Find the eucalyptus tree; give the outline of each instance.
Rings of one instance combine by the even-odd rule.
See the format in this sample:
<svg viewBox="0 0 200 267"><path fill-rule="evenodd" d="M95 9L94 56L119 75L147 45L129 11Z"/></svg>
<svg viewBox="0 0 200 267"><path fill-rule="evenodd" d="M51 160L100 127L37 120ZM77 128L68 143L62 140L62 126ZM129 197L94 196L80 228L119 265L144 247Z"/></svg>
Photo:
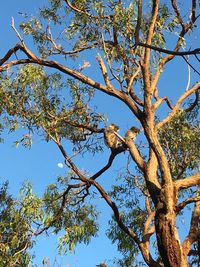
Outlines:
<svg viewBox="0 0 200 267"><path fill-rule="evenodd" d="M8 182L5 182L0 189L0 229L1 233L0 238L0 257L1 267L6 266L10 267L14 266L19 267L24 267L28 266L28 265L31 260L31 255L28 250L32 248L33 244L31 229L32 219L29 212L25 211L24 206L25 205L21 205L19 200L19 198L17 202L8 192Z"/></svg>
<svg viewBox="0 0 200 267"><path fill-rule="evenodd" d="M154 267L167 266L180 267L198 264L200 232L199 227L200 205L200 173L198 168L199 160L199 136L198 111L200 83L195 81L200 75L198 68L200 48L190 42L198 30L199 2L194 0L179 4L177 0L165 1L146 1L82 0L78 1L58 0L49 0L49 5L41 8L35 17L25 14L19 30L12 19L12 28L19 40L0 60L1 82L1 98L2 128L5 124L13 130L20 126L27 130L20 141L27 146L31 145L31 136L33 132L44 135L46 141L54 141L63 156L66 167L69 171L66 177L59 177L56 183L48 186L42 202L38 202L38 212L35 236L51 229L57 233L64 228L66 233L60 238L60 250L64 245L71 249L79 242L88 243L98 230L97 218L98 214L92 203L98 192L113 212L108 235L125 257L115 262L122 266L142 266L136 255L141 254L144 264ZM108 157L108 148L102 143L103 135L107 129L106 120L110 114L102 114L101 96L98 90L112 103L113 99L121 103L124 109L115 112L126 112L122 121L140 129L136 139L121 135L116 131L122 122L119 118L113 132L119 145L118 149L111 149ZM191 208L187 234L180 239L181 226L177 220L183 214L187 206ZM90 164L98 165L96 172L92 175L90 170L84 170L76 157L83 156L86 161L91 153ZM184 87L176 64L177 60L186 66L184 76L188 77L188 84ZM116 176L116 172L111 172L116 161L119 157L123 159L125 169ZM167 80L168 88L161 80L168 68L174 70L175 65L177 74ZM105 165L96 164L104 153ZM177 80L179 88L172 94L172 89ZM96 71L90 72L90 63ZM105 178L108 172L112 179ZM30 40L27 36L32 36L33 45ZM124 129L125 134L130 129ZM45 214L44 219L39 220Z"/></svg>

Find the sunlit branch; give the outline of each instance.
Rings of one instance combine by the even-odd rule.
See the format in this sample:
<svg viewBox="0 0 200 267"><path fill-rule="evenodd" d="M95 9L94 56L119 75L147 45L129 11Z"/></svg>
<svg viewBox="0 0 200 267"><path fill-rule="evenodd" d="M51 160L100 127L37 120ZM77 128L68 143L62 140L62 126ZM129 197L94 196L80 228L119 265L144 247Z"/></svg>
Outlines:
<svg viewBox="0 0 200 267"><path fill-rule="evenodd" d="M181 179L174 181L174 184L177 190L180 190L189 188L196 185L200 185L200 171L186 178L182 179Z"/></svg>
<svg viewBox="0 0 200 267"><path fill-rule="evenodd" d="M151 196L146 196L146 202L145 200L146 208L148 216L144 224L143 239L142 237L143 242L148 242L151 236L151 235L155 233L155 226L151 226L150 228L150 226L155 216L155 211L153 211L152 212L150 203L149 198Z"/></svg>
<svg viewBox="0 0 200 267"><path fill-rule="evenodd" d="M143 171L144 171L146 163L135 144L132 140L126 140L126 144L130 152L130 154L132 158L139 168L140 169Z"/></svg>
<svg viewBox="0 0 200 267"><path fill-rule="evenodd" d="M100 55L99 53L97 56L97 60L99 64L103 77L107 87L108 87L109 90L114 91L115 89L111 83L109 79L106 67L101 56Z"/></svg>
<svg viewBox="0 0 200 267"><path fill-rule="evenodd" d="M180 97L174 106L172 110L169 114L169 115L156 125L156 129L158 129L170 121L176 114L180 107L180 106L187 97L194 93L198 90L200 89L200 83L195 84L192 88L187 91L184 92Z"/></svg>
<svg viewBox="0 0 200 267"><path fill-rule="evenodd" d="M77 71L67 67L55 61L51 60L46 60L39 58L32 53L25 45L19 44L16 47L17 50L21 50L27 55L28 59L24 59L14 60L7 63L0 67L0 72L10 68L17 65L24 64L32 63L56 69L64 73L69 75L82 82L107 94L115 97L119 99L125 103L133 112L138 119L142 116L142 112L137 106L129 97L125 92L122 92L117 90L112 86L111 90L106 86L100 83L95 81L87 76ZM107 71L106 73L105 65L100 62L104 75L106 76ZM9 51L9 53L7 53L6 59L9 59L13 52L13 50ZM5 57L2 59L4 64L5 61ZM106 81L109 82L107 77L105 77Z"/></svg>
<svg viewBox="0 0 200 267"><path fill-rule="evenodd" d="M68 0L64 0L69 7L73 10L78 13L84 14L90 17L92 17L92 15L90 14L85 10L78 9L76 6L72 5L72 3Z"/></svg>
<svg viewBox="0 0 200 267"><path fill-rule="evenodd" d="M86 84L103 92L107 94L115 97L123 101L133 112L136 116L139 119L142 113L140 109L135 105L127 95L126 93L117 90L112 86L111 90L106 86L98 82L97 82L81 73L77 71L67 67L55 61L50 60L46 60L39 58L32 53L27 47L22 45L23 44L18 44L18 49L22 50L28 57L28 59L24 59L14 60L7 63L0 67L0 72L10 68L17 65L23 64L32 63L52 68L56 69Z"/></svg>
<svg viewBox="0 0 200 267"><path fill-rule="evenodd" d="M144 94L145 98L145 102L147 106L148 104L148 108L150 108L151 94L151 92L154 90L150 87L151 83L150 64L150 59L151 51L148 46L147 48L146 46L144 58L144 62L142 66L144 79L144 83L146 94ZM151 45L154 33L154 31L158 14L159 4L159 0L155 0L152 4L152 7L150 23L148 32L146 42L147 45Z"/></svg>
<svg viewBox="0 0 200 267"><path fill-rule="evenodd" d="M152 148L149 148L149 159L146 165L145 172L145 178L149 193L150 193L152 198L153 198L158 191L160 191L161 187L161 185L158 179L158 173L157 175L158 165L158 160L156 155Z"/></svg>
<svg viewBox="0 0 200 267"><path fill-rule="evenodd" d="M28 246L28 242L26 242L24 246L16 252L14 253L13 258L17 256L19 254L26 250Z"/></svg>
<svg viewBox="0 0 200 267"><path fill-rule="evenodd" d="M158 99L153 106L153 109L156 110L163 102L164 101L165 101L170 109L173 109L173 107L171 103L167 97L165 96L163 97Z"/></svg>
<svg viewBox="0 0 200 267"><path fill-rule="evenodd" d="M132 88L133 83L135 79L138 75L140 73L141 69L140 65L138 63L137 67L138 67L136 71L134 72L133 73L129 81L127 88L127 92L129 93Z"/></svg>

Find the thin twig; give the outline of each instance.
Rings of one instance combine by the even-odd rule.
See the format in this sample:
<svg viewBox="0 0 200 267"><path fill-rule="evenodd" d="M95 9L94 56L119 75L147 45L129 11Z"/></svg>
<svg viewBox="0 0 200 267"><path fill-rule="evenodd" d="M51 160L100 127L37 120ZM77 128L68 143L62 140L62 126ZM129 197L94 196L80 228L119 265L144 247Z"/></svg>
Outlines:
<svg viewBox="0 0 200 267"><path fill-rule="evenodd" d="M24 44L24 40L23 39L18 31L15 26L14 18L12 16L11 26L15 32L21 43Z"/></svg>

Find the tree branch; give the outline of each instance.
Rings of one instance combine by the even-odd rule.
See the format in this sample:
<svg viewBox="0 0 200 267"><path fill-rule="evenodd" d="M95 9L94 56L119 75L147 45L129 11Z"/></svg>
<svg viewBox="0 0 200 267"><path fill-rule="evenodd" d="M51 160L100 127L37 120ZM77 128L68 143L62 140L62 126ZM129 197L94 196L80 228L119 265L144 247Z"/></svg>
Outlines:
<svg viewBox="0 0 200 267"><path fill-rule="evenodd" d="M125 92L122 92L117 90L112 86L111 90L110 91L110 87L104 85L98 82L97 82L81 73L77 71L67 67L55 61L50 60L46 60L39 58L30 51L25 45L19 44L18 44L16 49L22 51L27 55L28 59L24 59L14 60L7 63L0 67L0 72L5 70L13 66L31 63L40 65L56 69L90 86L107 94L117 98L124 102L131 110L139 120L142 115L142 112L137 106L129 97ZM8 59L13 54L13 50L9 50L9 53L7 53L7 56L2 59L3 64L7 58ZM102 70L105 71L105 69Z"/></svg>
<svg viewBox="0 0 200 267"><path fill-rule="evenodd" d="M146 46L144 58L144 62L142 66L144 79L144 83L146 92L145 97L145 102L150 106L151 96L152 95L150 91L152 91L155 89L151 88L151 84L150 65L150 55L151 51L148 46L147 48ZM149 28L146 43L147 45L151 45L155 27L156 23L157 15L158 17L159 2L158 0L154 0L153 3L152 10L151 14L152 12Z"/></svg>
<svg viewBox="0 0 200 267"><path fill-rule="evenodd" d="M126 144L130 152L130 154L132 158L139 168L140 170L144 171L146 163L135 144L132 140L128 140L127 138L126 143Z"/></svg>
<svg viewBox="0 0 200 267"><path fill-rule="evenodd" d="M101 169L96 173L90 177L91 180L95 180L96 179L101 175L107 170L110 168L115 158L119 153L123 152L124 151L118 151L120 152L112 153L111 154L109 158L108 163Z"/></svg>
<svg viewBox="0 0 200 267"><path fill-rule="evenodd" d="M78 9L76 6L72 5L70 1L68 0L64 0L69 7L74 11L78 13L87 15L88 17L92 17L92 15L90 14L85 10Z"/></svg>
<svg viewBox="0 0 200 267"><path fill-rule="evenodd" d="M200 171L184 179L181 179L174 181L174 184L176 188L176 190L180 190L189 188L193 186L200 185Z"/></svg>
<svg viewBox="0 0 200 267"><path fill-rule="evenodd" d="M115 219L119 227L129 236L134 240L140 249L145 261L149 264L149 266L157 267L161 267L160 264L159 264L153 260L151 256L149 251L147 251L145 245L141 242L140 241L135 232L134 232L128 227L124 224L122 218L116 205L111 199L104 189L94 180L90 180L91 182L96 188L99 192L103 198L111 208L113 211Z"/></svg>
<svg viewBox="0 0 200 267"><path fill-rule="evenodd" d="M148 214L148 216L144 224L143 239L142 237L143 242L145 242L149 241L149 240L151 236L151 235L155 233L155 226L150 227L150 225L155 216L155 211L153 211L152 212L150 203L149 198L151 196L146 196L146 202L145 200L146 205L146 209Z"/></svg>
<svg viewBox="0 0 200 267"><path fill-rule="evenodd" d="M32 63L41 65L56 69L75 78L80 81L93 87L108 94L116 97L121 99L121 97L120 93L116 90L114 92L108 89L107 86L102 85L102 84L97 82L77 71L69 68L55 61L49 60L44 60L39 58L32 53L28 48L23 46L22 44L18 44L14 49L14 51L19 49L23 51L28 57L28 59L22 59L11 61L1 67L0 66L0 71L3 71L13 66L23 64ZM2 58L0 62L5 62L12 55L13 51L11 48L4 58Z"/></svg>
<svg viewBox="0 0 200 267"><path fill-rule="evenodd" d="M171 103L167 97L165 96L161 98L158 98L154 105L153 104L153 109L156 110L163 102L164 101L165 101L170 109L173 109L173 107Z"/></svg>
<svg viewBox="0 0 200 267"><path fill-rule="evenodd" d="M198 71L197 70L197 69L192 66L192 65L185 56L182 56L182 57L189 67L191 67L195 73L197 73L200 77L200 72Z"/></svg>
<svg viewBox="0 0 200 267"><path fill-rule="evenodd" d="M192 244L200 239L199 219L200 217L200 201L199 201L195 203L194 208L192 214L190 225L190 229L188 234L183 242L182 246L184 254L187 256L190 250L190 248ZM200 196L200 187L199 185L197 192L197 198L199 198Z"/></svg>
<svg viewBox="0 0 200 267"><path fill-rule="evenodd" d="M114 91L115 89L111 83L109 79L106 67L102 59L102 58L98 52L97 56L97 60L99 64L104 80L109 90Z"/></svg>
<svg viewBox="0 0 200 267"><path fill-rule="evenodd" d="M139 43L139 39L140 41L139 36L139 32L141 27L142 17L142 4L143 0L139 0L138 3L138 7L137 22L135 32L135 41L136 47Z"/></svg>
<svg viewBox="0 0 200 267"><path fill-rule="evenodd" d="M196 91L195 94L195 99L193 103L187 108L183 111L187 112L190 112L191 111L198 105L199 101L199 91Z"/></svg>
<svg viewBox="0 0 200 267"><path fill-rule="evenodd" d="M152 81L151 87L154 88L156 87L158 80L163 69L164 65L174 58L176 56L183 56L185 52L179 52L179 50L181 47L183 43L184 39L184 37L187 33L193 26L198 17L195 17L195 19L192 15L191 18L188 23L184 25L184 26L180 32L179 36L174 49L173 51L169 50L161 50L158 52L162 52L168 54L167 56L163 57L163 58L160 62ZM200 48L198 48L196 49L191 51L187 51L185 55L189 55L192 54L196 56L200 53ZM153 47L148 47L150 48L158 51L157 48L158 47L151 46ZM194 6L192 3L193 14L197 13L194 10ZM141 44L144 45L150 45L148 44Z"/></svg>
<svg viewBox="0 0 200 267"><path fill-rule="evenodd" d="M3 58L0 59L0 66L1 66L14 54L19 50L21 49L21 44L20 43L18 44L14 47L8 50L8 51Z"/></svg>
<svg viewBox="0 0 200 267"><path fill-rule="evenodd" d="M182 103L187 97L194 93L198 90L200 89L200 82L195 85L189 90L184 92L178 100L174 106L172 110L169 114L169 115L156 125L156 129L157 129L161 128L164 124L168 123L176 114Z"/></svg>
<svg viewBox="0 0 200 267"><path fill-rule="evenodd" d="M58 122L62 121L68 124L73 127L78 128L84 129L89 131L93 133L102 133L104 132L104 128L98 129L97 126L92 126L88 124L83 124L77 123L77 122L73 120L73 121L68 119L70 115L72 115L74 111L75 110L72 110L72 114L70 114L71 112L67 114L67 116L58 117L58 116L51 114L48 110L47 113L48 114L50 118L52 118Z"/></svg>
<svg viewBox="0 0 200 267"><path fill-rule="evenodd" d="M182 202L177 205L176 210L178 214L182 209L184 209L186 205L193 203L198 202L200 201L200 196L193 198L188 198Z"/></svg>
<svg viewBox="0 0 200 267"><path fill-rule="evenodd" d="M68 0L64 0L69 7L74 11L80 14L83 14L91 18L98 19L108 19L113 18L113 15L106 15L94 16L89 13L85 10L78 9L76 6L72 5L72 3Z"/></svg>
<svg viewBox="0 0 200 267"><path fill-rule="evenodd" d="M164 49L165 48L158 47L144 43L139 42L138 45L139 46L145 47L153 50L156 51L166 54L176 56L183 56L192 55L196 55L200 54L200 48L197 48L193 50L185 51L181 51L180 53L180 51Z"/></svg>
<svg viewBox="0 0 200 267"><path fill-rule="evenodd" d="M182 27L183 30L185 26L182 18L180 14L179 9L177 5L177 1L175 0L171 0L171 3L177 18L179 22Z"/></svg>

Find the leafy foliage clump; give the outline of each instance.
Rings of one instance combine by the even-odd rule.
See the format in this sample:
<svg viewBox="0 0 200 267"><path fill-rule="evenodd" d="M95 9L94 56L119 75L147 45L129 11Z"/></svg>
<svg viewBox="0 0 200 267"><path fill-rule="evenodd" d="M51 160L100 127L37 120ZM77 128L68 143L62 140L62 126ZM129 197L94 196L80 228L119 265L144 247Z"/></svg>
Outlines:
<svg viewBox="0 0 200 267"><path fill-rule="evenodd" d="M31 224L30 226L31 221L29 216L27 212L24 212L22 207L13 197L8 194L8 183L4 183L0 189L0 233L1 231L0 240L0 257L1 267L6 266L27 267L31 259L30 249L33 247L32 235L31 231Z"/></svg>

